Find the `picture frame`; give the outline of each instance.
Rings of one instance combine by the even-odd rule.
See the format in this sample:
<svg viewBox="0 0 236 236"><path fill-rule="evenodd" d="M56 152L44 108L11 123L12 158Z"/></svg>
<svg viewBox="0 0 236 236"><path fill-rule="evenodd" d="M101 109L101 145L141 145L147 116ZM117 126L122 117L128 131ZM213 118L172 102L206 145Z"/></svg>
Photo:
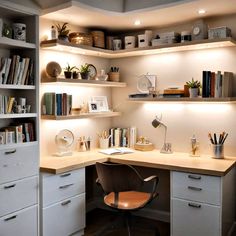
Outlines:
<svg viewBox="0 0 236 236"><path fill-rule="evenodd" d="M96 103L97 103L98 107L98 111L100 112L104 112L109 111L107 97L105 96L95 96L91 98L91 102Z"/></svg>
<svg viewBox="0 0 236 236"><path fill-rule="evenodd" d="M88 104L88 108L89 112L93 113L94 112L99 112L99 106L97 102L89 101Z"/></svg>

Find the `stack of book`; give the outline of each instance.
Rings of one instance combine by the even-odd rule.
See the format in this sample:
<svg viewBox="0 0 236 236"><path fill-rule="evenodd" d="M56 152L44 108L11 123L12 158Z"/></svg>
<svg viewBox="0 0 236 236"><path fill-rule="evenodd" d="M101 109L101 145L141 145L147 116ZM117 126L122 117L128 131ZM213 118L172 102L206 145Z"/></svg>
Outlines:
<svg viewBox="0 0 236 236"><path fill-rule="evenodd" d="M35 141L35 139L34 126L32 122L24 122L26 123L17 124L8 126L0 129L0 144L10 144L28 142Z"/></svg>
<svg viewBox="0 0 236 236"><path fill-rule="evenodd" d="M183 97L184 95L184 91L183 89L175 88L167 88L169 89L165 89L163 93L163 97Z"/></svg>
<svg viewBox="0 0 236 236"><path fill-rule="evenodd" d="M13 55L12 58L1 58L0 67L0 84L4 84L23 85L34 85L33 70L33 62L30 58L26 57L21 57L18 55Z"/></svg>
<svg viewBox="0 0 236 236"><path fill-rule="evenodd" d="M232 91L233 85L233 73L231 72L224 72L222 75L220 70L217 73L209 71L203 71L202 78L202 97L213 97L217 98L224 97L232 97L233 95L233 89Z"/></svg>
<svg viewBox="0 0 236 236"><path fill-rule="evenodd" d="M52 115L63 116L70 115L72 110L72 95L70 95L66 93L57 94L52 92L53 93L45 93L44 96L44 108L42 113L45 115Z"/></svg>

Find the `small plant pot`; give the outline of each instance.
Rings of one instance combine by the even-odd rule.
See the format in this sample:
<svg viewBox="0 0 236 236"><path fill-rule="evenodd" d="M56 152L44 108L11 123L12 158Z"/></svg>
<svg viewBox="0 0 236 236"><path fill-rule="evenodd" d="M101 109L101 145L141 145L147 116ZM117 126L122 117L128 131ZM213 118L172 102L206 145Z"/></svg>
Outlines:
<svg viewBox="0 0 236 236"><path fill-rule="evenodd" d="M87 73L80 73L82 79L84 80L88 80L89 78L89 73L85 72Z"/></svg>
<svg viewBox="0 0 236 236"><path fill-rule="evenodd" d="M58 39L61 40L68 42L69 42L68 36L64 35L58 35Z"/></svg>
<svg viewBox="0 0 236 236"><path fill-rule="evenodd" d="M73 79L78 79L79 77L79 73L77 72L73 72L72 75Z"/></svg>
<svg viewBox="0 0 236 236"><path fill-rule="evenodd" d="M193 98L198 97L198 95L199 89L197 88L189 88L189 94L190 96L188 97Z"/></svg>
<svg viewBox="0 0 236 236"><path fill-rule="evenodd" d="M65 78L70 79L71 79L72 75L72 72L64 71Z"/></svg>

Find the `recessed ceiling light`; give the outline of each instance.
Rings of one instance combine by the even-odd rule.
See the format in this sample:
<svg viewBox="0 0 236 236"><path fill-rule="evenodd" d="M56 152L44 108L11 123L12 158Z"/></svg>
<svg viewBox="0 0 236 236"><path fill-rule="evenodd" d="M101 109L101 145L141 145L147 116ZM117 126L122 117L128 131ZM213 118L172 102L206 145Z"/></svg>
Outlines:
<svg viewBox="0 0 236 236"><path fill-rule="evenodd" d="M205 14L206 12L206 10L204 9L199 9L198 12L198 14Z"/></svg>
<svg viewBox="0 0 236 236"><path fill-rule="evenodd" d="M139 20L135 20L134 25L138 26L139 25L141 24L141 21Z"/></svg>

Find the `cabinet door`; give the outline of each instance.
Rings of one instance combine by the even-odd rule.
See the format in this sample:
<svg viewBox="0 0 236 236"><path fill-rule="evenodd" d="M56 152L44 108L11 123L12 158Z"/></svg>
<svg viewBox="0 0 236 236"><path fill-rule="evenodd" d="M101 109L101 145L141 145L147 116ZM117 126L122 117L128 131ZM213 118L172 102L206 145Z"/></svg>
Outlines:
<svg viewBox="0 0 236 236"><path fill-rule="evenodd" d="M81 194L76 196L62 201L43 209L43 222L42 226L43 236L64 236L69 235L83 229L85 226L85 194Z"/></svg>
<svg viewBox="0 0 236 236"><path fill-rule="evenodd" d="M26 208L20 211L18 211L0 218L0 235L3 236L36 236L38 235L37 220L38 219L37 214L38 216L37 210L37 206L33 206L33 207Z"/></svg>
<svg viewBox="0 0 236 236"><path fill-rule="evenodd" d="M37 175L39 170L38 152L38 148L36 144L31 146L27 146L7 149L0 150L0 184L8 182L27 177L35 175Z"/></svg>
<svg viewBox="0 0 236 236"><path fill-rule="evenodd" d="M9 213L14 212L23 208L37 204L38 200L38 177L29 177L31 178L26 178L18 181L10 182L0 185L0 217Z"/></svg>
<svg viewBox="0 0 236 236"><path fill-rule="evenodd" d="M221 234L220 207L196 202L182 200L173 198L172 200L171 225L172 232L172 236L220 236Z"/></svg>

